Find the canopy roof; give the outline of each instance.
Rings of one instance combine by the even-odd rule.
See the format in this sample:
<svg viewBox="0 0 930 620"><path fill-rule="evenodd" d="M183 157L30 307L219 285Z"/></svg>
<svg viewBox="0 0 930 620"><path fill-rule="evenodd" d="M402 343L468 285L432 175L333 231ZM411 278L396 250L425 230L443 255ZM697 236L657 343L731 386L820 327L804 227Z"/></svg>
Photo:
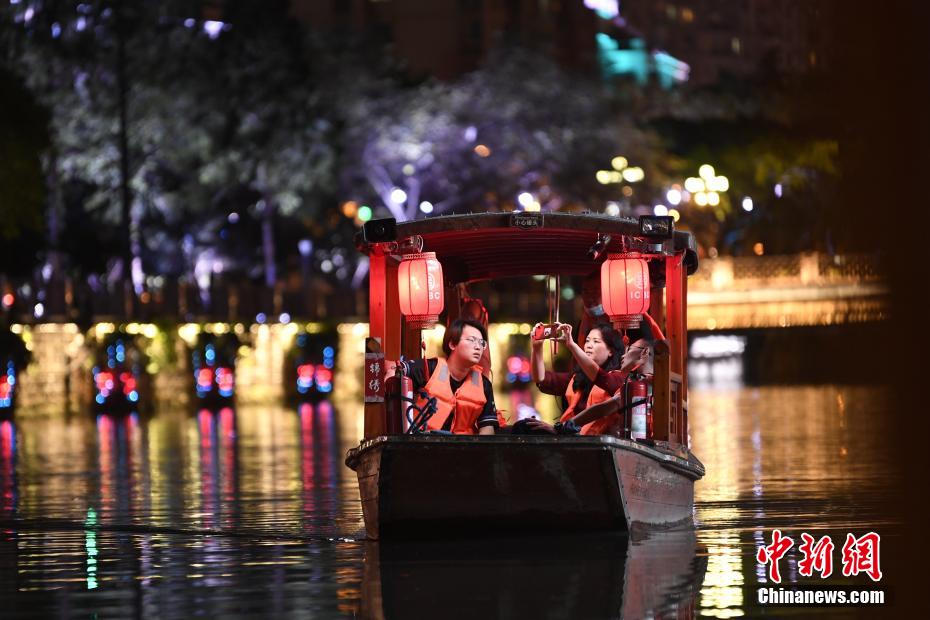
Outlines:
<svg viewBox="0 0 930 620"><path fill-rule="evenodd" d="M447 279L458 282L540 274L587 275L599 266L609 252L622 252L621 237L641 237L638 221L596 214L548 213L482 213L429 218L397 224L396 240L401 242L406 238L418 235L423 238L423 251L436 253ZM689 275L697 269L697 258L693 238L690 233L675 231L673 240L665 244L665 249L685 254L685 262ZM611 234L611 241L597 259L592 259L588 253L600 234Z"/></svg>

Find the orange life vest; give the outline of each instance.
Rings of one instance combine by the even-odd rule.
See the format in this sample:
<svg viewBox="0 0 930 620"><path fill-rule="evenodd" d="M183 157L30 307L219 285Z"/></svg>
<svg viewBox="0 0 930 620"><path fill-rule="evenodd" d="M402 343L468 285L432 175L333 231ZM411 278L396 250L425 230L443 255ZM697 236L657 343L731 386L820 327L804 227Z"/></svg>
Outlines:
<svg viewBox="0 0 930 620"><path fill-rule="evenodd" d="M570 380L565 395L568 402L568 406L560 419L561 422L566 422L581 411L591 406L608 400L611 396L608 392L594 384L583 407L579 407L583 392L575 392L573 386L574 380ZM618 423L622 426L622 420L617 412L605 417L595 420L583 426L580 433L585 435L609 434Z"/></svg>
<svg viewBox="0 0 930 620"><path fill-rule="evenodd" d="M429 420L427 425L429 430L441 430L450 415L454 416L451 429L455 434L475 434L477 430L476 423L487 401L484 391L482 369L478 364L469 369L468 375L456 392L452 393L448 366L444 358L438 358L436 367L424 387L425 391L437 400L437 411ZM426 400L418 396L417 405L422 407Z"/></svg>
<svg viewBox="0 0 930 620"><path fill-rule="evenodd" d="M610 435L619 436L623 428L623 418L618 412L614 412L609 415L590 422L582 427L580 434L585 435Z"/></svg>

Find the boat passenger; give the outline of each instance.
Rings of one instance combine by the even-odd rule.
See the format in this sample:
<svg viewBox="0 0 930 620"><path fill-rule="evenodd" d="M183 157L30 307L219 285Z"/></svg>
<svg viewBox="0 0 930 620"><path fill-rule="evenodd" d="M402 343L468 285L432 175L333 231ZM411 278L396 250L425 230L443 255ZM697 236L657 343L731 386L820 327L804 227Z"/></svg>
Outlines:
<svg viewBox="0 0 930 620"><path fill-rule="evenodd" d="M574 373L546 371L542 354L543 340L532 340L531 357L531 368L533 379L542 392L555 395L564 394L567 404L560 421L566 421L585 408L608 399L613 394L622 387L626 374L619 371L624 349L622 336L607 323L598 323L587 333L583 350L572 338L572 327L567 324L557 324L558 340L566 344L577 364Z"/></svg>
<svg viewBox="0 0 930 620"><path fill-rule="evenodd" d="M459 434L493 434L499 429L499 421L490 380L482 374L482 368L479 363L487 346L487 331L481 323L470 319L457 319L451 323L444 336L442 347L446 357L404 361L406 373L412 379L415 392L423 390L436 400L437 410L427 421L427 430L444 430ZM418 395L417 406L422 408L427 402L426 398ZM394 363L388 363L385 368L389 374L393 372Z"/></svg>
<svg viewBox="0 0 930 620"><path fill-rule="evenodd" d="M536 433L597 435L605 434L621 435L624 426L621 412L625 404L625 382L615 392L613 396L591 405L569 418L564 417L554 426L540 420L530 420L525 423L530 431ZM641 337L634 341L627 349L622 357L620 371L625 378L646 380L651 382L654 371L654 346L647 337Z"/></svg>
<svg viewBox="0 0 930 620"><path fill-rule="evenodd" d="M463 298L460 318L473 320L479 323L487 330L488 324L488 311L479 299L468 297L466 294ZM486 346L478 365L482 367L482 374L491 380L491 371L490 348Z"/></svg>

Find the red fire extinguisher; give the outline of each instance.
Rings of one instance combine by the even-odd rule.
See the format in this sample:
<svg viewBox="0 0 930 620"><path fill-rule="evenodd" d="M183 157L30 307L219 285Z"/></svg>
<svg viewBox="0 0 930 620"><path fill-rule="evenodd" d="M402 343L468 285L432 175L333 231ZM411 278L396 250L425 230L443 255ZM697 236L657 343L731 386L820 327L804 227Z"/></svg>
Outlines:
<svg viewBox="0 0 930 620"><path fill-rule="evenodd" d="M627 403L631 405L630 412L630 437L634 439L644 439L653 437L652 409L649 394L649 383L641 378L631 379L627 383Z"/></svg>
<svg viewBox="0 0 930 620"><path fill-rule="evenodd" d="M385 379L386 428L387 434L405 434L409 427L409 421L406 416L406 412L413 402L413 382L412 378L403 373L403 364L398 364L397 369L394 376Z"/></svg>

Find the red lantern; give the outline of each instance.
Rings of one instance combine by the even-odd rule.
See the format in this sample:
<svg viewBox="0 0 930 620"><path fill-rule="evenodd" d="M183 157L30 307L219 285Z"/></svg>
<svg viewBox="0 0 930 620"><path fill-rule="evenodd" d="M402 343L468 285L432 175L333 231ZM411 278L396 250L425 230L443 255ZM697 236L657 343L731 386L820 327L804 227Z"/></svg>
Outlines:
<svg viewBox="0 0 930 620"><path fill-rule="evenodd" d="M648 266L646 261L636 252L626 254L611 254L601 266L601 290L602 304L605 312L616 326L622 329L631 329L639 326L642 314L647 313L650 303L650 288Z"/></svg>
<svg viewBox="0 0 930 620"><path fill-rule="evenodd" d="M406 320L412 327L423 328L431 327L438 321L438 317L444 306L443 275L441 266L433 251L404 255L398 267L398 282L400 311L405 315Z"/></svg>

